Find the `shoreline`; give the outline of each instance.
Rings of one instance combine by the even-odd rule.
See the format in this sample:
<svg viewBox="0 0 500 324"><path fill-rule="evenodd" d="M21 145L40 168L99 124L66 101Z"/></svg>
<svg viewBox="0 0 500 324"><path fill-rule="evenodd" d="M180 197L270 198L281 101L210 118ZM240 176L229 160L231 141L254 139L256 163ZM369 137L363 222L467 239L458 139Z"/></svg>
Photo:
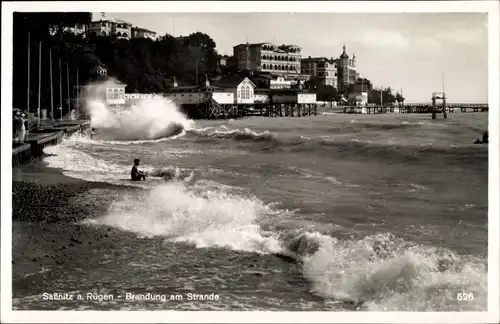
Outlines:
<svg viewBox="0 0 500 324"><path fill-rule="evenodd" d="M99 228L88 228L79 224L83 219L98 217L106 212L112 197L92 202L82 200L80 196L92 190L98 190L99 193L114 189L129 190L138 188L82 180L64 175L63 170L46 166L42 159L38 159L29 163L13 167L12 196L12 261L13 299L29 291L30 279L32 275L42 275L51 268L69 266L76 261L72 255L72 251L79 246L85 244L112 244L109 237L119 230L105 227Z"/></svg>

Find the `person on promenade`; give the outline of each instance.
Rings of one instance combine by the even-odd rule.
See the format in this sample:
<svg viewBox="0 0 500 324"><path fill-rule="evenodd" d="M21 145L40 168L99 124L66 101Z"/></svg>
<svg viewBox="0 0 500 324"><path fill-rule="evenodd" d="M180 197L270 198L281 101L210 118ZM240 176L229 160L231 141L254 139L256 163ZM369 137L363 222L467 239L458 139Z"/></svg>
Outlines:
<svg viewBox="0 0 500 324"><path fill-rule="evenodd" d="M28 121L24 118L26 117L24 113L22 113L20 118L19 125L19 142L24 145L24 141L26 136L26 121Z"/></svg>
<svg viewBox="0 0 500 324"><path fill-rule="evenodd" d="M17 141L16 136L17 130L16 125L17 127L17 116L15 112L14 112L12 121L13 121L12 127L13 135L13 142L15 143Z"/></svg>
<svg viewBox="0 0 500 324"><path fill-rule="evenodd" d="M146 176L144 172L139 171L137 167L138 167L140 163L140 159L134 159L134 164L131 171L131 180L134 181L140 181L141 179L146 180Z"/></svg>
<svg viewBox="0 0 500 324"><path fill-rule="evenodd" d="M28 137L29 133L29 115L28 111L26 111L25 116L26 116L24 124L26 131L25 138L23 139L26 139Z"/></svg>
<svg viewBox="0 0 500 324"><path fill-rule="evenodd" d="M21 119L21 115L19 111L17 111L15 115L13 123L14 133L14 137L13 139L16 144L21 142L20 134L21 130L22 121Z"/></svg>

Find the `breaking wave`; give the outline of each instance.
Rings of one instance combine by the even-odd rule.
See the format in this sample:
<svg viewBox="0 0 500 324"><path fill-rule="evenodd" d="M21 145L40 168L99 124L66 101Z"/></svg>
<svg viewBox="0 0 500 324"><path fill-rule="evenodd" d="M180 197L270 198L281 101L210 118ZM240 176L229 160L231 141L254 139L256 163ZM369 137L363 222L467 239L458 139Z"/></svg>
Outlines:
<svg viewBox="0 0 500 324"><path fill-rule="evenodd" d="M487 270L486 261L477 257L457 255L449 250L415 244L396 237L390 233L373 235L358 239L341 240L315 232L300 234L289 246L302 260L304 277L312 284L311 292L322 297L353 303L360 309L375 311L400 311L404 310L419 311L442 311L485 310L487 297ZM465 304L457 298L457 294L465 292L474 294L474 300Z"/></svg>
<svg viewBox="0 0 500 324"><path fill-rule="evenodd" d="M384 142L373 142L369 140L348 139L340 133L326 137L306 137L298 135L294 137L282 138L267 130L260 133L248 128L231 130L225 128L221 130L210 127L200 129L190 129L186 135L195 136L199 142L217 142L225 140L232 140L244 144L248 142L247 149L252 150L272 153L281 152L312 152L318 154L331 154L338 158L355 156L375 158L392 163L443 163L443 158L451 165L468 165L473 162L478 167L487 167L488 155L488 147L469 144L460 145L418 144L399 143L388 138ZM389 124L375 127L382 127L386 129ZM417 127L419 124L412 125Z"/></svg>
<svg viewBox="0 0 500 324"><path fill-rule="evenodd" d="M99 140L118 141L129 141L154 140L178 135L191 128L194 124L192 120L188 120L179 110L175 103L165 98L156 98L154 99L141 101L129 108L121 108L111 109L102 102L95 100L88 100L86 104L86 110L89 112L91 120L91 127L96 129L96 133L93 137Z"/></svg>
<svg viewBox="0 0 500 324"><path fill-rule="evenodd" d="M372 235L356 239L340 239L317 232L295 230L290 232L264 230L263 222L267 219L279 219L293 217L293 212L275 209L272 205L267 205L258 199L233 192L228 187L201 181L190 187L178 182L163 184L151 189L125 197L112 203L106 215L100 218L87 220L90 224L111 226L135 233L141 237L164 237L166 241L191 243L198 248L214 247L282 256L300 263L303 276L310 284L310 292L323 298L351 304L361 310L403 310L422 311L437 310L441 311L482 310L486 309L487 287L486 277L487 269L485 261L478 257L458 255L446 249L430 247L412 243L396 237L390 233ZM465 304L455 297L462 292L473 293L475 299Z"/></svg>

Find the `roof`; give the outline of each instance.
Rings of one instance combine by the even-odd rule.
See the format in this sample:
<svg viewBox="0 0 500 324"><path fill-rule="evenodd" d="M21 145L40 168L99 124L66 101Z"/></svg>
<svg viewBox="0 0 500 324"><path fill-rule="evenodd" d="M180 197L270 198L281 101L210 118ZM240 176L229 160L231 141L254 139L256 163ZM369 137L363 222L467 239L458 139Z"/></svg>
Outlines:
<svg viewBox="0 0 500 324"><path fill-rule="evenodd" d="M263 43L242 43L235 46L233 47L246 46L244 45L249 46L256 46L269 45L274 47L275 45L271 43L265 42L261 42Z"/></svg>
<svg viewBox="0 0 500 324"><path fill-rule="evenodd" d="M255 74L251 76L250 75L249 79L256 79L260 78L264 79L271 80L275 78L276 77L270 74Z"/></svg>
<svg viewBox="0 0 500 324"><path fill-rule="evenodd" d="M123 20L119 19L101 19L99 20L90 22L93 24L100 23L104 22L115 23L123 24L132 25L132 24Z"/></svg>
<svg viewBox="0 0 500 324"><path fill-rule="evenodd" d="M295 45L282 45L278 46L271 43L265 42L261 43L242 43L237 45L232 48L234 48L242 46L250 46L250 47L266 45L272 46L274 49L274 51L282 52L286 52L291 49L301 49L299 46Z"/></svg>
<svg viewBox="0 0 500 324"><path fill-rule="evenodd" d="M329 59L325 57L309 57L307 58L303 58L302 57L301 62L313 62L317 61L322 62L327 62L331 64L337 63L336 62L336 60L332 58Z"/></svg>
<svg viewBox="0 0 500 324"><path fill-rule="evenodd" d="M300 46L289 44L291 45L284 45L278 46L281 48L286 50L289 49L301 49L301 47L298 47Z"/></svg>
<svg viewBox="0 0 500 324"><path fill-rule="evenodd" d="M172 87L167 90L170 92L187 92L208 91L221 90L223 89L217 86L212 86L207 87L204 85L186 85L188 86L184 86Z"/></svg>
<svg viewBox="0 0 500 324"><path fill-rule="evenodd" d="M115 19L115 23L123 24L132 25L132 24L126 21L119 19Z"/></svg>
<svg viewBox="0 0 500 324"><path fill-rule="evenodd" d="M135 31L140 31L150 33L155 33L156 35L156 32L143 28L139 27L133 27L131 28Z"/></svg>
<svg viewBox="0 0 500 324"><path fill-rule="evenodd" d="M254 93L261 93L259 94L266 93L280 94L285 93L308 93L306 89L291 88L277 89L258 88L254 90Z"/></svg>
<svg viewBox="0 0 500 324"><path fill-rule="evenodd" d="M346 52L346 47L344 44L343 48L343 52L340 56L340 58L349 58L349 56Z"/></svg>
<svg viewBox="0 0 500 324"><path fill-rule="evenodd" d="M234 76L228 76L214 82L216 86L224 88L232 88L236 87L246 79L248 79L252 84L255 88L255 84L251 81L250 77L237 75L232 75Z"/></svg>

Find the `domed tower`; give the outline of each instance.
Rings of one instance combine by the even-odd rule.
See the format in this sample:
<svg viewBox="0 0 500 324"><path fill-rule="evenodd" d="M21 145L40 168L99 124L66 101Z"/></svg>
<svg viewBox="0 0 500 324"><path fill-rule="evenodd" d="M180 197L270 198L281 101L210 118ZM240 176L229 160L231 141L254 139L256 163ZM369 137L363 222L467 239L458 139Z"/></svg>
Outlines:
<svg viewBox="0 0 500 324"><path fill-rule="evenodd" d="M346 47L344 43L343 48L343 52L340 56L339 65L339 74L338 72L339 77L338 81L339 89L340 91L344 91L347 89L349 82L349 57L347 53L346 52Z"/></svg>

